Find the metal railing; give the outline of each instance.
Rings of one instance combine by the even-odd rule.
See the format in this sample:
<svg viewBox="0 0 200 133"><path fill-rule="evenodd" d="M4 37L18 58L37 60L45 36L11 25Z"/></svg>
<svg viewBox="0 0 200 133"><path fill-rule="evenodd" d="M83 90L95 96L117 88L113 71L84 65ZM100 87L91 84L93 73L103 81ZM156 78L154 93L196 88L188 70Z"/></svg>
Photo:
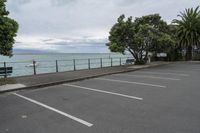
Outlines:
<svg viewBox="0 0 200 133"><path fill-rule="evenodd" d="M47 61L40 61L34 60L30 61L14 62L0 62L0 67L13 67L13 74L11 75L12 77L30 75L35 75L45 73L63 72L68 71L73 71L85 69L101 68L105 67L109 67L125 65L127 59L131 59L131 57L115 57L113 58L98 58L80 59L63 60Z"/></svg>

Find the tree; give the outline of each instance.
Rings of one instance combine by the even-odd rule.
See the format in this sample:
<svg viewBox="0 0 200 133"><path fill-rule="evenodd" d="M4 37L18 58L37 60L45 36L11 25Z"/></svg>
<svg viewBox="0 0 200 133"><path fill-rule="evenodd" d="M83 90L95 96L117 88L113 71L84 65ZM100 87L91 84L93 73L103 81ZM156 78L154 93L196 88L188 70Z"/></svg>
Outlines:
<svg viewBox="0 0 200 133"><path fill-rule="evenodd" d="M117 23L112 27L110 32L109 41L107 45L112 52L117 52L124 53L125 51L129 51L133 56L135 59L135 64L142 64L146 63L148 54L148 52L155 52L155 53L163 51L163 47L167 47L167 45L171 45L173 43L170 36L167 32L168 31L168 27L167 23L162 20L159 14L152 14L154 15L149 15L138 18L137 18L133 21L132 17L129 17L126 21L125 19L125 15L121 15L118 19Z"/></svg>
<svg viewBox="0 0 200 133"><path fill-rule="evenodd" d="M168 57L167 57L169 61L175 61L182 60L183 58L182 54L182 50L180 46L179 44L178 46L178 39L175 33L176 33L178 27L176 26L178 25L170 24L169 27L169 34L170 34L173 41L173 45L170 45L172 46L168 48L168 52L166 53L168 53Z"/></svg>
<svg viewBox="0 0 200 133"><path fill-rule="evenodd" d="M8 16L9 12L6 9L6 8L5 4L6 0L0 0L0 55L8 56L12 56L12 50L14 42L15 42L14 37L16 37L16 35L18 28L18 23L14 20L9 18Z"/></svg>
<svg viewBox="0 0 200 133"><path fill-rule="evenodd" d="M153 53L154 56L157 56L157 53L168 53L169 56L173 50L174 46L174 40L171 35L170 30L170 25L169 25L164 21L162 20L160 15L158 14L153 14L151 15L143 16L139 18L135 18L137 19L135 21L137 25L136 27L140 26L138 25L143 25L145 24L150 26L151 28L150 36L151 40L148 50Z"/></svg>
<svg viewBox="0 0 200 133"><path fill-rule="evenodd" d="M199 47L200 43L200 13L199 6L194 9L193 8L185 9L185 11L180 13L178 16L179 17L182 19L178 20L176 19L172 21L177 24L178 29L177 30L177 35L179 42L179 43L183 49L186 49L186 60L191 60L192 58L192 50L195 46L198 47Z"/></svg>

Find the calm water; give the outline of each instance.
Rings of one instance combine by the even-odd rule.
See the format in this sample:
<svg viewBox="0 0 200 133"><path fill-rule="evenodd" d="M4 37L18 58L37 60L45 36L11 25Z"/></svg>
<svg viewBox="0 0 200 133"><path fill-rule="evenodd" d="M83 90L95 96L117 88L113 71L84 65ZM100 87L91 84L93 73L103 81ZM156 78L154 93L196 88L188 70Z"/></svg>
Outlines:
<svg viewBox="0 0 200 133"><path fill-rule="evenodd" d="M17 54L15 55L11 58L0 56L0 67L3 67L3 62L6 62L6 66L14 67L13 68L13 72L12 76L32 75L34 71L33 72L33 67L31 67L33 60L37 61L37 65L36 70L37 74L46 73L56 72L56 60L58 60L58 68L59 72L66 71L74 70L74 60L72 59L75 59L75 63L76 67L77 70L82 69L88 69L89 65L88 66L88 62L90 62L90 67L92 68L96 68L101 67L101 61L103 67L110 66L111 66L111 61L113 66L119 65L120 63L120 57L121 59L121 63L124 64L127 57L131 57L130 53L125 55L113 53L109 54L110 53L97 53L99 54L93 53L72 53L74 54L68 53L62 54L58 54L52 53L54 54ZM90 59L90 61L87 60Z"/></svg>

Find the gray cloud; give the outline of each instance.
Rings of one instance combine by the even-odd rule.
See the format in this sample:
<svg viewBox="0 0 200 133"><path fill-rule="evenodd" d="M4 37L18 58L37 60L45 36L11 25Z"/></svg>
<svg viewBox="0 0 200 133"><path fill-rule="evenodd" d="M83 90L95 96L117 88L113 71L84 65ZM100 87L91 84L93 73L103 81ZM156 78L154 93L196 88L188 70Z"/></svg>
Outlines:
<svg viewBox="0 0 200 133"><path fill-rule="evenodd" d="M186 8L198 6L200 0L191 0L193 1L183 0L176 1L172 0L135 0L8 0L7 5L8 9L10 12L10 16L18 21L20 26L17 39L18 42L25 42L27 46L33 47L32 43L43 40L41 43L34 44L38 46L40 49L42 46L47 47L44 43L49 43L57 45L55 40L64 40L64 44L63 42L62 45L69 44L66 40L74 42L69 45L77 45L77 43L86 44L92 44L101 43L106 42L109 31L111 27L116 21L118 16L122 14L126 14L126 16L131 16L136 17L149 14L156 13L160 13L164 20L168 21L170 23L175 17L176 19L178 13ZM18 43L17 47L25 47L19 44ZM103 45L102 47L107 48ZM32 41L35 39L37 41ZM90 45L90 47L95 48L93 47ZM29 40L31 43L29 44Z"/></svg>
<svg viewBox="0 0 200 133"><path fill-rule="evenodd" d="M21 5L26 4L31 2L31 0L12 0L14 1L8 0L9 4L12 5L12 4L15 5Z"/></svg>
<svg viewBox="0 0 200 133"><path fill-rule="evenodd" d="M77 0L51 0L51 4L54 6L61 6L70 5L74 3L76 3Z"/></svg>
<svg viewBox="0 0 200 133"><path fill-rule="evenodd" d="M9 3L7 4L9 9L10 9L15 12L19 12L22 6L30 3L32 1L30 0L8 0L7 2Z"/></svg>

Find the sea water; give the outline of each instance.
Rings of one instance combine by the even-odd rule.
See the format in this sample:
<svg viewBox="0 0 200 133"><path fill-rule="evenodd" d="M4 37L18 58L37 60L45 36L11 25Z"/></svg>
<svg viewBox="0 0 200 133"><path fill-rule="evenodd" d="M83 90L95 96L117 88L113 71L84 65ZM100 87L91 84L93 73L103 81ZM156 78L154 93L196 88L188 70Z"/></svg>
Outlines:
<svg viewBox="0 0 200 133"><path fill-rule="evenodd" d="M75 69L78 70L91 68L95 68L111 66L116 66L122 64L124 64L127 58L131 58L131 54L126 54L124 55L116 53L47 53L41 54L14 54L11 58L3 56L0 56L0 67L4 67L4 62L6 62L6 67L13 67L13 72L11 76L17 76L32 75L34 74L33 61L36 61L36 72L37 74L48 73L56 72L57 70L60 72L66 71L70 71ZM56 65L56 61L57 59L57 63Z"/></svg>

